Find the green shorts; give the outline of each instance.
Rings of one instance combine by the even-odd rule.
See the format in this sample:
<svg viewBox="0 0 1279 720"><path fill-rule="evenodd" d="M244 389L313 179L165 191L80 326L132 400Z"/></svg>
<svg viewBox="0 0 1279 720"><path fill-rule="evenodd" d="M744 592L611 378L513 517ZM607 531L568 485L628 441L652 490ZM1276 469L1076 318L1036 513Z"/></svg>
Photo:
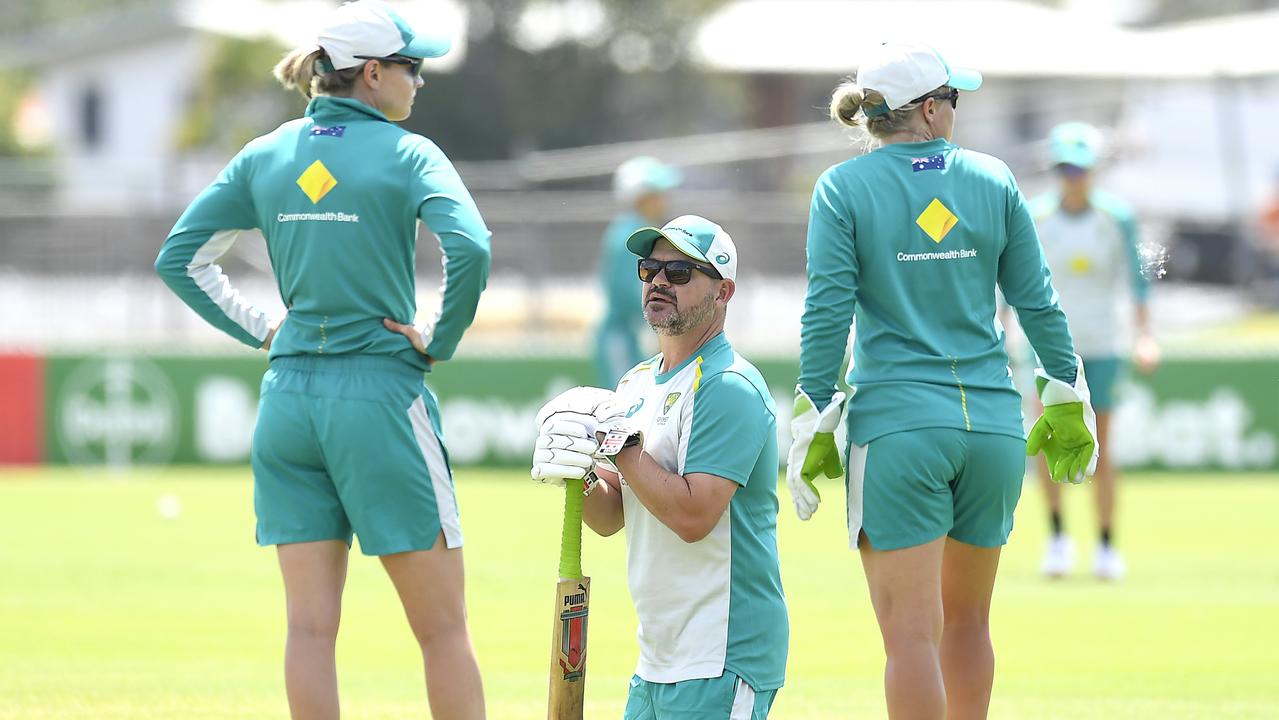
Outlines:
<svg viewBox="0 0 1279 720"><path fill-rule="evenodd" d="M1112 410L1116 403L1118 386L1126 376L1128 363L1126 359L1116 356L1096 356L1083 359L1084 370L1091 396L1091 403L1095 411L1104 412Z"/></svg>
<svg viewBox="0 0 1279 720"><path fill-rule="evenodd" d="M1013 514L1020 496L1025 470L1025 440L1015 437L945 428L927 428L888 434L870 441L866 446L849 445L847 480L850 547L856 548L859 531L864 531L875 550L891 550L917 546L944 536L978 547L997 547L1006 543L1013 526Z"/></svg>
<svg viewBox="0 0 1279 720"><path fill-rule="evenodd" d="M258 417L252 444L252 460L258 544L269 545L339 539L349 544L355 534L365 555L382 555L430 548L442 530L448 548L461 546L462 538L454 488L443 443L437 402L424 383L422 371L400 360L387 356L360 355L356 356L290 356L275 358L263 379Z"/></svg>
<svg viewBox="0 0 1279 720"><path fill-rule="evenodd" d="M766 720L776 696L777 690L756 691L732 672L726 671L718 678L690 680L666 684L648 682L636 675L631 678L623 720L701 720L709 718L721 718L725 720Z"/></svg>

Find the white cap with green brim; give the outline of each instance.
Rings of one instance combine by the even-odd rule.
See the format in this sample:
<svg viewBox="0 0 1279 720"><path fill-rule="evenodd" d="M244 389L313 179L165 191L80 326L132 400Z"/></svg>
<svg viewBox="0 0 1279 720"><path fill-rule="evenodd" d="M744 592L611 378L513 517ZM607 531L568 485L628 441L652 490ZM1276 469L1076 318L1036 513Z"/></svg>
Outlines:
<svg viewBox="0 0 1279 720"><path fill-rule="evenodd" d="M682 181L682 174L678 167L665 164L655 158L647 156L637 156L629 159L619 165L614 175L613 182L614 196L621 202L630 203L646 193L667 191L679 186Z"/></svg>
<svg viewBox="0 0 1279 720"><path fill-rule="evenodd" d="M697 215L683 215L668 222L662 228L648 227L637 230L627 240L626 247L632 253L642 258L649 256L657 240L664 239L671 243L677 250L695 260L713 266L724 279L735 280L738 257L733 239L717 224Z"/></svg>
<svg viewBox="0 0 1279 720"><path fill-rule="evenodd" d="M369 60L397 55L413 58L433 58L443 56L451 49L451 39L440 35L431 35L415 31L401 16L380 0L356 0L342 5L333 12L318 35L316 42L327 54L325 71L338 70L356 67Z"/></svg>
<svg viewBox="0 0 1279 720"><path fill-rule="evenodd" d="M858 85L864 90L872 90L884 97L885 105L862 106L864 111L870 117L882 115L906 105L943 86L947 86L963 91L975 91L982 85L982 75L977 70L951 68L935 49L922 45L885 43L877 48L859 67L856 79Z"/></svg>
<svg viewBox="0 0 1279 720"><path fill-rule="evenodd" d="M1069 165L1084 169L1089 169L1096 165L1099 158L1102 142L1102 133L1094 126L1081 122L1068 122L1056 126L1050 132L1048 142L1052 165Z"/></svg>

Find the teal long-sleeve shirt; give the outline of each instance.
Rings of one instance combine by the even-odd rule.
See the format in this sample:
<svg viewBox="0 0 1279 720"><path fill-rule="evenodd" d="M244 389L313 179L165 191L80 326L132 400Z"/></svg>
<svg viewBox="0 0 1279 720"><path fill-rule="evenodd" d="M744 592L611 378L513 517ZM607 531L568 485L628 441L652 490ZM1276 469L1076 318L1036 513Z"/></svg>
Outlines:
<svg viewBox="0 0 1279 720"><path fill-rule="evenodd" d="M263 233L281 297L289 312L272 342L271 357L312 354L393 354L425 369L427 360L404 337L383 327L383 317L410 324L416 315L415 251L419 220L439 237L444 259L443 297L437 319L421 328L432 360L449 360L473 318L490 269L490 235L467 189L444 153L427 138L403 130L376 110L354 99L321 96L312 100L304 116L250 142L180 216L154 263L158 273L184 302L214 326L253 348L263 346L270 321L234 290L216 262L228 250L241 230L257 228Z"/></svg>
<svg viewBox="0 0 1279 720"><path fill-rule="evenodd" d="M996 284L1016 311L1030 341L1051 376L1073 383L1076 369L1072 338L1057 298L1030 213L1009 169L999 159L957 147L945 140L891 144L828 169L815 184L807 238L808 287L801 333L800 385L820 408L830 403L854 318L857 322L851 369L846 380L854 390L849 406L850 437L859 445L891 432L928 427L947 427L1023 437L1020 398L1011 381L1001 327L996 318Z"/></svg>
<svg viewBox="0 0 1279 720"><path fill-rule="evenodd" d="M643 319L641 300L641 285L637 276L637 257L626 248L626 242L634 231L652 224L636 212L626 212L616 217L607 227L602 237L599 270L599 279L604 292L606 306L603 324L613 327L623 328L631 332L637 332Z"/></svg>

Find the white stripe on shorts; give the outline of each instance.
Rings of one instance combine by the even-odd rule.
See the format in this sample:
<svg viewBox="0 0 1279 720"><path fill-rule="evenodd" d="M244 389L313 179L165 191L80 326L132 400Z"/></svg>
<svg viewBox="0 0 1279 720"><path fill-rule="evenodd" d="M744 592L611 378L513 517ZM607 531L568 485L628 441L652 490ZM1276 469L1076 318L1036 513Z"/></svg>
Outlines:
<svg viewBox="0 0 1279 720"><path fill-rule="evenodd" d="M752 720L756 693L751 686L740 678L736 680L737 686L735 697L730 713L729 720Z"/></svg>
<svg viewBox="0 0 1279 720"><path fill-rule="evenodd" d="M864 479L868 446L860 446L850 442L849 456L847 462L847 503L849 538L850 548L856 550L859 535L862 527L864 494Z"/></svg>
<svg viewBox="0 0 1279 720"><path fill-rule="evenodd" d="M449 469L445 460L442 447L431 423L423 398L419 396L414 401L407 412L417 441L426 463L433 487L439 520L447 548L462 547L463 541L455 493Z"/></svg>

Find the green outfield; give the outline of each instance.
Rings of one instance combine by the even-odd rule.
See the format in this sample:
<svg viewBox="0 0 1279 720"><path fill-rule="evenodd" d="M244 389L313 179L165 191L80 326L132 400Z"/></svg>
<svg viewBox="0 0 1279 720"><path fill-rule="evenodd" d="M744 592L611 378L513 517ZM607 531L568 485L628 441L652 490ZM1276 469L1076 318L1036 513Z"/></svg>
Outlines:
<svg viewBox="0 0 1279 720"><path fill-rule="evenodd" d="M254 546L249 472L235 469L115 473L66 470L0 471L0 718L285 718L282 681L283 601L272 551ZM1279 568L1274 519L1279 503L1279 476L1139 476L1124 489L1119 543L1127 554L1131 577L1119 585L1102 585L1085 575L1052 583L1036 576L1043 526L1041 497L1029 487L1003 565L992 618L999 660L992 717L1104 719L1276 718L1279 710ZM502 720L543 718L560 499L552 489L535 486L516 472L464 470L458 478L466 537L469 607L489 699L489 717ZM882 652L857 559L847 548L839 500L802 525L784 504L779 540L793 629L788 679L772 715L778 719L884 717L881 689ZM425 717L418 654L389 583L374 560L361 557L352 562L338 647L344 714L357 719ZM587 718L618 718L636 650L624 575L624 541L621 537L586 541L584 567L593 580ZM1088 488L1070 488L1069 524L1086 561L1091 548ZM825 497L843 499L833 484Z"/></svg>

